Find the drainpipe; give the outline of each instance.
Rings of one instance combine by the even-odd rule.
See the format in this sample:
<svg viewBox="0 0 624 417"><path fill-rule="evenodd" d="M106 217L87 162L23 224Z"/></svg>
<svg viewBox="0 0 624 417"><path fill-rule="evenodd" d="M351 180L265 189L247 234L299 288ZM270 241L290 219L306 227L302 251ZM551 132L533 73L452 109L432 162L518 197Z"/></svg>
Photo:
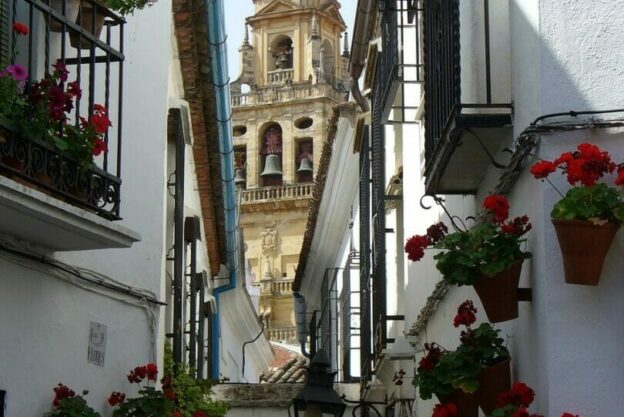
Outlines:
<svg viewBox="0 0 624 417"><path fill-rule="evenodd" d="M220 298L222 294L236 288L238 266L236 253L237 249L237 225L236 194L234 182L233 147L231 133L231 107L227 61L225 22L222 0L204 0L206 12L206 26L207 38L210 50L212 74L215 91L216 109L216 115L218 127L218 147L220 155L220 161L225 219L227 263L230 276L228 284L215 289L213 293L217 306L217 311L212 317L212 324L213 334L211 340L212 379L218 379L220 375Z"/></svg>
<svg viewBox="0 0 624 417"><path fill-rule="evenodd" d="M363 113L369 112L370 108L368 101L363 96L360 90L358 81L364 67L364 62L368 51L369 31L371 20L371 14L374 12L375 0L358 0L356 18L352 39L351 57L349 64L349 72L351 76L350 86L352 95L361 108Z"/></svg>

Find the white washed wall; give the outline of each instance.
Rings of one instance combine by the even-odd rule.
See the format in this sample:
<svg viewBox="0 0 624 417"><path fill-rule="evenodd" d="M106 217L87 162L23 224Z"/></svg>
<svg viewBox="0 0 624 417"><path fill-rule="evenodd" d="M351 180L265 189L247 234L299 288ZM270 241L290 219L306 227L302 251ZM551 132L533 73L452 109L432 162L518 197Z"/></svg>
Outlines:
<svg viewBox="0 0 624 417"><path fill-rule="evenodd" d="M147 316L141 308L64 283L47 272L43 272L2 259L0 263L0 304L3 312L0 316L0 353L0 389L7 389L7 415L13 417L42 415L50 407L53 396L52 388L59 382L67 384L77 392L89 389L88 402L105 416L110 415L110 408L104 402L112 390L132 392L125 376L130 368L149 361L153 337ZM129 249L107 250L55 254L57 259L102 273L131 286L152 291L161 299L164 270L165 161L169 62L171 58L171 3L167 0L161 0L153 6L128 17L125 40L123 147L121 224L141 234L142 240ZM107 343L104 367L88 364L86 359L90 320L107 325ZM158 338L157 348L162 351L162 338Z"/></svg>
<svg viewBox="0 0 624 417"><path fill-rule="evenodd" d="M624 283L621 279L624 263L619 255L624 242L620 231L608 255L599 287L565 285L559 246L550 219L550 210L559 197L549 184L533 180L526 168L509 196L513 216L527 213L534 227L528 236L528 247L534 257L524 263L520 287L533 287L533 303L520 302L519 319L494 326L501 329L512 353L514 379L525 381L536 390L536 401L532 409L535 413L559 417L565 410L586 417L610 416L624 405L620 390L624 383L624 366L619 358L624 341L624 328L617 322L624 312L620 298L624 290ZM514 111L514 132L516 136L540 114L573 110L596 110L622 107L622 96L617 87L623 80L624 55L618 52L624 36L624 10L612 1L577 1L572 4L551 0L510 1L509 15ZM536 158L553 159L562 152L574 149L582 141L590 141L611 152L617 162L624 161L623 130L613 129L543 135L535 153ZM453 287L421 336L421 341L436 341L449 348L456 346L458 333L451 325L456 306L466 298L473 299L480 308L478 298L472 289ZM434 263L425 259L418 263L408 262L408 297L417 301L418 308L405 307L412 323L438 278ZM406 164L405 211L418 210L415 199L420 197L420 178L408 169ZM491 168L477 192L476 208L496 182L499 171ZM449 210L459 216L473 214L469 196L461 208L462 197L447 198ZM405 218L406 237L423 232L428 222L413 216ZM416 410L421 415L429 415L434 402L417 401ZM555 177L554 183L564 191L569 187L563 177ZM406 153L411 145L405 140ZM481 309L479 319L486 319ZM496 159L506 160L501 153Z"/></svg>

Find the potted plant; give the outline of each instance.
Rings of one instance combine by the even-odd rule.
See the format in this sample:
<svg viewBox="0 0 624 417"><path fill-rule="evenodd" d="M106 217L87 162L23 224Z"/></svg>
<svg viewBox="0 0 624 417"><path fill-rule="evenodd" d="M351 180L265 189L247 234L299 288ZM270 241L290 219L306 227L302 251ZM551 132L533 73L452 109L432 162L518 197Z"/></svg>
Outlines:
<svg viewBox="0 0 624 417"><path fill-rule="evenodd" d="M184 417L224 417L228 409L226 403L219 401L214 401L209 397L212 381L200 380L194 378L190 369L182 365L178 365L174 373L172 364L166 374L161 380L162 390L158 390L153 386L157 379L158 370L156 365L152 363L148 364L136 367L127 376L128 381L139 386L138 397L128 398L122 392L112 392L108 399L108 403L116 408L113 413L113 417L146 417L161 416Z"/></svg>
<svg viewBox="0 0 624 417"><path fill-rule="evenodd" d="M413 383L419 390L419 397L426 400L435 395L443 405L452 404L457 407L457 417L477 417L479 404L475 394L478 388L478 378L481 366L469 357L459 352L446 350L435 343L426 343L425 347L426 355L420 360Z"/></svg>
<svg viewBox="0 0 624 417"><path fill-rule="evenodd" d="M605 175L613 173L617 170L617 178L613 181L616 186L624 186L624 164L616 165L609 154L591 143L583 143L578 146L576 151L562 153L555 161L540 160L529 169L534 178L548 180L549 175L558 170L565 175L568 182L572 187L564 195L553 185L562 197L554 206L551 212L551 219L556 231L562 253L566 283L598 286L604 260L616 233L624 220L624 203L621 189L599 182Z"/></svg>
<svg viewBox="0 0 624 417"><path fill-rule="evenodd" d="M48 412L43 416L48 417L100 417L100 414L98 413L89 406L84 398L88 393L88 391L83 391L82 395L76 395L75 392L68 387L60 383L53 389L55 396L53 400L52 410Z"/></svg>
<svg viewBox="0 0 624 417"><path fill-rule="evenodd" d="M479 363L481 368L478 378L478 390L479 404L486 414L492 412L496 405L496 401L499 394L509 389L511 384L510 361L511 360L508 349L504 345L504 340L499 336L500 330L494 329L490 323L483 323L475 328L471 327L476 321L477 310L471 301L467 300L459 306L453 323L455 327L464 326L460 336L461 343L457 350L467 357L472 357L474 362Z"/></svg>
<svg viewBox="0 0 624 417"><path fill-rule="evenodd" d="M92 166L94 158L107 150L105 136L111 124L105 107L95 104L88 118L73 119L69 114L83 93L76 81L68 81L69 74L64 64L59 61L53 65L51 74L38 81L28 81L27 70L19 64L11 64L0 72L0 161L10 174L27 175L46 187L52 189L60 189L82 200L88 199L88 190L78 190L78 177L88 177L88 168ZM54 150L52 158L40 158L36 159L22 148L25 141L36 143L39 149ZM54 166L54 178L50 177L51 166ZM61 184L66 178L75 179Z"/></svg>
<svg viewBox="0 0 624 417"><path fill-rule="evenodd" d="M473 285L483 304L489 320L495 323L517 318L518 314L517 301L517 289L523 260L530 257L530 253L522 250L521 245L526 240L522 237L531 229L528 217L522 216L509 220L509 203L505 197L500 195L489 195L484 199L483 206L488 215L486 220L479 223L470 230L458 230L453 233L448 233L448 228L442 223L435 224L428 228L426 235L414 235L406 241L405 250L410 260L418 262L424 255L424 249L433 248L441 250L434 256L437 268L442 274L445 281L453 285Z"/></svg>
<svg viewBox="0 0 624 417"><path fill-rule="evenodd" d="M471 300L465 300L458 308L453 321L454 328L463 326L460 336L460 344L455 351L449 351L434 343L425 345L426 355L420 360L414 380L414 385L418 387L421 399L429 399L435 394L443 405L452 403L457 406L459 416L472 416L477 414L479 405L487 414L495 408L498 395L510 388L510 356L498 329L494 329L490 323L483 323L474 328L477 310Z"/></svg>
<svg viewBox="0 0 624 417"><path fill-rule="evenodd" d="M60 15L64 16L67 21L75 22L78 16L80 8L81 0L50 0L50 8ZM57 32L63 32L63 24L55 19L51 18L50 17L49 24L50 31Z"/></svg>
<svg viewBox="0 0 624 417"><path fill-rule="evenodd" d="M76 23L92 34L96 39L100 37L108 9L125 16L143 8L156 2L158 0L79 0L79 12L76 18ZM70 42L72 46L76 48L87 49L91 48L92 43L82 37L76 32L70 30Z"/></svg>
<svg viewBox="0 0 624 417"><path fill-rule="evenodd" d="M68 114L74 107L76 100L80 99L82 92L79 84L75 81L68 82L69 73L63 63L59 61L54 64L52 73L38 81L32 82L27 86L27 70L19 64L10 65L0 72L0 121L20 134L30 139L43 141L72 157L82 166L87 166L93 162L93 157L99 155L106 150L105 135L111 124L106 107L95 104L89 117L80 119L77 123L73 123Z"/></svg>
<svg viewBox="0 0 624 417"><path fill-rule="evenodd" d="M529 414L528 407L533 403L535 396L535 392L525 384L521 382L516 382L508 391L501 393L498 399L497 408L490 413L487 417L544 417L537 414ZM579 417L568 412L564 412L560 417Z"/></svg>

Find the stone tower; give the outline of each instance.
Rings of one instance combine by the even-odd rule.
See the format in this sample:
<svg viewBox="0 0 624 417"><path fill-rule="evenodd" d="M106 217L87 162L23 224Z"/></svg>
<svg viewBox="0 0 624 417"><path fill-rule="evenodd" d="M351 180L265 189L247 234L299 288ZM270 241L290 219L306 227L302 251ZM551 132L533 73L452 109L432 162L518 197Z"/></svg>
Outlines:
<svg viewBox="0 0 624 417"><path fill-rule="evenodd" d="M291 285L295 274L307 220L308 206L312 196L313 181L334 106L345 101L348 93L348 51L341 47L341 38L346 41L345 24L339 12L340 4L335 0L253 0L256 14L247 18L243 43L239 49L241 68L239 76L231 85L236 179L241 195L241 212L240 223L247 249L246 254L253 279L252 285L259 296L258 312L266 327L267 334L271 340L292 343L296 341Z"/></svg>

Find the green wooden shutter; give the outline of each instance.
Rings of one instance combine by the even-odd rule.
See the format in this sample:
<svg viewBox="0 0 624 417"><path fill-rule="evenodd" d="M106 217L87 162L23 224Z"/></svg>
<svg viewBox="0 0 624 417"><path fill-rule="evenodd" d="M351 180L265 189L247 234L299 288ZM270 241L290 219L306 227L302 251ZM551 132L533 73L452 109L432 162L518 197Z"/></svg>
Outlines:
<svg viewBox="0 0 624 417"><path fill-rule="evenodd" d="M9 29L10 19L10 0L0 0L0 65L3 67L8 63L10 50L10 33Z"/></svg>

